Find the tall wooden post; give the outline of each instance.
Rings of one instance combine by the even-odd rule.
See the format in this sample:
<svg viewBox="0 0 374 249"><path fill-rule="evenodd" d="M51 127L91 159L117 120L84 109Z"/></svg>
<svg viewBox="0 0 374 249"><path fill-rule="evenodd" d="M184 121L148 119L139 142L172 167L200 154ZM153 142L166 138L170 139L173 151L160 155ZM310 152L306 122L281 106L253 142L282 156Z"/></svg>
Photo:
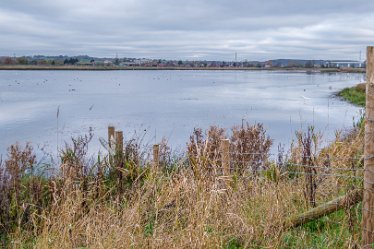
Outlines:
<svg viewBox="0 0 374 249"><path fill-rule="evenodd" d="M108 144L110 149L112 149L113 142L115 135L115 127L113 126L109 126L108 129Z"/></svg>
<svg viewBox="0 0 374 249"><path fill-rule="evenodd" d="M123 152L123 132L121 131L116 131L115 134L116 144L115 148L116 146L116 153L118 153L122 154Z"/></svg>
<svg viewBox="0 0 374 249"><path fill-rule="evenodd" d="M159 167L159 144L155 144L154 146L153 144L153 167L156 169L160 168Z"/></svg>
<svg viewBox="0 0 374 249"><path fill-rule="evenodd" d="M115 166L119 168L122 168L123 166L123 132L121 131L116 131L115 134Z"/></svg>
<svg viewBox="0 0 374 249"><path fill-rule="evenodd" d="M222 162L223 174L226 176L230 174L230 158L229 151L230 143L229 139L222 139L221 142L221 150Z"/></svg>
<svg viewBox="0 0 374 249"><path fill-rule="evenodd" d="M364 177L364 191L363 202L362 215L363 213L362 222L362 242L363 248L373 248L371 246L374 242L374 47L372 46L367 48L367 58L366 73L367 77L366 96L366 112L365 135L365 151L364 170L365 168Z"/></svg>

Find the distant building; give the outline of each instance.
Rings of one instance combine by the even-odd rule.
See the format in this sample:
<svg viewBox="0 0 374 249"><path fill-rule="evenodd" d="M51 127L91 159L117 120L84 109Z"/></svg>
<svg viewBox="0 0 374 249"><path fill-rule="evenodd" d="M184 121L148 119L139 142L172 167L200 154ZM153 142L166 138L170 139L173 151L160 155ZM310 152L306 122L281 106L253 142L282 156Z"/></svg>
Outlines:
<svg viewBox="0 0 374 249"><path fill-rule="evenodd" d="M356 61L326 61L325 63L325 67L332 68L360 68L364 67L365 63L364 62Z"/></svg>
<svg viewBox="0 0 374 249"><path fill-rule="evenodd" d="M102 63L106 66L110 66L113 65L113 62L108 60L106 60Z"/></svg>
<svg viewBox="0 0 374 249"><path fill-rule="evenodd" d="M133 62L122 62L121 61L120 66L125 67L132 67L137 66L137 63Z"/></svg>
<svg viewBox="0 0 374 249"><path fill-rule="evenodd" d="M126 59L126 60L120 63L120 66L126 67L143 66L151 66L153 65L153 61L149 59Z"/></svg>
<svg viewBox="0 0 374 249"><path fill-rule="evenodd" d="M265 64L265 66L263 67L267 68L271 68L273 65L274 64L270 61L266 61Z"/></svg>

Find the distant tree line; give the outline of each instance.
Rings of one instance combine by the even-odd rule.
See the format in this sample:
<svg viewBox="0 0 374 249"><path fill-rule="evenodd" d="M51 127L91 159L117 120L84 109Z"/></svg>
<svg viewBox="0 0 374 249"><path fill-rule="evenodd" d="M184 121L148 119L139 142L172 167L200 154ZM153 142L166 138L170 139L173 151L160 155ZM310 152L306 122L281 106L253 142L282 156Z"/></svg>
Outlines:
<svg viewBox="0 0 374 249"><path fill-rule="evenodd" d="M0 65L63 65L64 61L60 60L41 59L23 56L21 57L0 57Z"/></svg>
<svg viewBox="0 0 374 249"><path fill-rule="evenodd" d="M64 61L64 65L69 64L70 65L74 65L78 63L80 61L76 58L68 58L70 59L65 59Z"/></svg>
<svg viewBox="0 0 374 249"><path fill-rule="evenodd" d="M70 65L85 66L107 66L132 67L136 66L143 67L157 67L161 68L174 67L199 68L306 68L310 69L315 68L332 68L337 66L326 61L318 60L288 60L284 59L276 60L271 60L262 62L258 61L217 61L196 60L192 61L188 60L176 60L154 59L118 58L98 58L86 56L77 56L73 57L63 56L50 56L37 55L31 56L12 57L8 56L0 57L0 65L36 65L49 66L47 65L56 66ZM347 67L359 67L353 63ZM365 67L364 62L363 65L361 67Z"/></svg>

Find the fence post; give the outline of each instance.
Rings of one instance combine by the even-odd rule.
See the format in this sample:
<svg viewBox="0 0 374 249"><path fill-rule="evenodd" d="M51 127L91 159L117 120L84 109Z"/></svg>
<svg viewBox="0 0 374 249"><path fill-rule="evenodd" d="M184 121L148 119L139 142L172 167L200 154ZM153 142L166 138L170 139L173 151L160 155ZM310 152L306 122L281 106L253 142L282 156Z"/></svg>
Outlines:
<svg viewBox="0 0 374 249"><path fill-rule="evenodd" d="M108 126L108 145L110 146L108 146L111 150L112 148L112 144L113 146L112 141L114 140L115 132L115 127L113 126Z"/></svg>
<svg viewBox="0 0 374 249"><path fill-rule="evenodd" d="M117 167L121 168L123 165L123 132L121 131L116 131L115 134L115 163L116 167Z"/></svg>
<svg viewBox="0 0 374 249"><path fill-rule="evenodd" d="M115 134L115 139L116 143L115 145L115 149L117 153L123 153L123 132L121 131L116 131Z"/></svg>
<svg viewBox="0 0 374 249"><path fill-rule="evenodd" d="M362 219L362 244L363 248L372 248L371 246L374 242L374 47L372 46L367 48L366 81L367 79L366 92L366 114L365 133L364 172L364 187L362 211L363 216Z"/></svg>
<svg viewBox="0 0 374 249"><path fill-rule="evenodd" d="M153 144L153 165L154 169L158 169L159 167L159 144L155 144L154 146Z"/></svg>
<svg viewBox="0 0 374 249"><path fill-rule="evenodd" d="M230 174L230 158L229 151L230 143L229 139L221 139L221 152L222 160L223 176L224 174L226 176Z"/></svg>

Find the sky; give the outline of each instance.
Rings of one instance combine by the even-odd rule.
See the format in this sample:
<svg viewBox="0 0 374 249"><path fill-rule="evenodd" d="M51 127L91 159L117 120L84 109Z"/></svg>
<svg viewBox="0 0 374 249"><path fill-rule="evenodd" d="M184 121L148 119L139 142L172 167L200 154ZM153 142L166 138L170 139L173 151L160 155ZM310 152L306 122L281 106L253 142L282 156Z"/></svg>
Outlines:
<svg viewBox="0 0 374 249"><path fill-rule="evenodd" d="M348 59L359 60L361 50L363 60L365 56L366 46L374 44L374 0L237 0L84 0L0 0L0 55L16 56L41 54L50 55L86 55L102 57L124 57L199 60L234 60L236 52L238 60L262 60L282 58L299 59Z"/></svg>

